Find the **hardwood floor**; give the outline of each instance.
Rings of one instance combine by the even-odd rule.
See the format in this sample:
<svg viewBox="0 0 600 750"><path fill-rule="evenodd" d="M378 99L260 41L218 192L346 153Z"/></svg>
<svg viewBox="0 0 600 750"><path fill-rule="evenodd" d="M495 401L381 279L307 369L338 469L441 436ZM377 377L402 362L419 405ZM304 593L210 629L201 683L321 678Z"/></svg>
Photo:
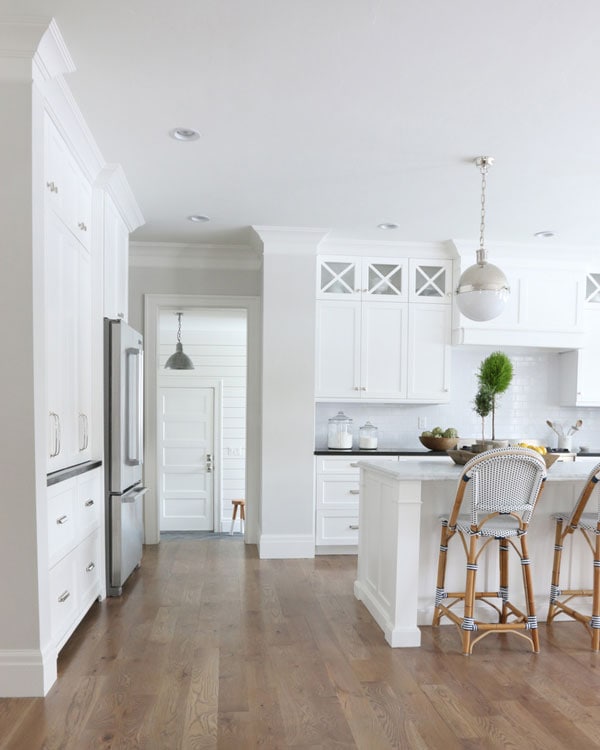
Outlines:
<svg viewBox="0 0 600 750"><path fill-rule="evenodd" d="M392 748L434 750L501 748L557 750L600 747L600 657L589 651L589 638L580 624L562 623L540 629L542 652L533 656L522 638L490 635L476 646L472 657L463 657L455 627L423 628L423 646L416 649L390 649L367 611L353 596L355 557L330 556L307 560L259 561L255 548L231 539L174 539L146 548L143 565L126 587L126 596L97 603L60 654L58 681L45 699L0 699L0 749L5 750L125 750L195 750L201 748L241 750L263 748L388 750Z"/></svg>

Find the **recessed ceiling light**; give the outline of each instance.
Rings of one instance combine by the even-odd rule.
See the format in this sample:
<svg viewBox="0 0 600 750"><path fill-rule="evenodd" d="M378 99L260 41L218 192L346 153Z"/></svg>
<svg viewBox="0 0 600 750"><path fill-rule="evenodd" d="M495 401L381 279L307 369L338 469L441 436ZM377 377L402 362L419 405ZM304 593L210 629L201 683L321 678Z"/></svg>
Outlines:
<svg viewBox="0 0 600 750"><path fill-rule="evenodd" d="M196 223L204 223L210 221L210 217L203 215L191 215L186 218L191 222Z"/></svg>
<svg viewBox="0 0 600 750"><path fill-rule="evenodd" d="M384 230L390 230L397 229L398 225L394 223L386 222L385 223L381 223L377 225L379 229Z"/></svg>
<svg viewBox="0 0 600 750"><path fill-rule="evenodd" d="M196 140L200 138L200 133L194 129L178 127L170 131L170 136L175 139L181 141L191 141Z"/></svg>
<svg viewBox="0 0 600 750"><path fill-rule="evenodd" d="M545 230L534 233L534 236L540 238L550 238L555 236L555 232L548 230Z"/></svg>

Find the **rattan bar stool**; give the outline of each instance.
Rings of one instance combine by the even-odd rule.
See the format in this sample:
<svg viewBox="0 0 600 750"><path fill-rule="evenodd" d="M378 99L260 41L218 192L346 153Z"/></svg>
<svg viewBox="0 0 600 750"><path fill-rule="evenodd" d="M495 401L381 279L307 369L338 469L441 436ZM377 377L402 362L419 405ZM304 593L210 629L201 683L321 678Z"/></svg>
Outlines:
<svg viewBox="0 0 600 750"><path fill-rule="evenodd" d="M455 500L450 514L442 518L442 524L435 607L432 625L438 626L442 617L447 617L457 626L461 634L463 654L470 655L475 644L491 632L513 632L529 640L533 651L539 653L539 642L527 542L527 530L538 499L544 486L547 472L543 458L537 452L524 448L511 448L486 451L473 458L466 464L459 480ZM482 555L494 541L498 541L499 557L499 588L495 591L477 591L477 572ZM466 561L466 575L464 591L446 591L445 585L449 546L452 540L460 541ZM512 548L520 559L526 608L526 614L509 600L509 565L508 554ZM480 602L495 611L496 621L490 622L475 618L475 608Z"/></svg>
<svg viewBox="0 0 600 750"><path fill-rule="evenodd" d="M600 462L593 468L571 512L552 514L556 521L554 554L549 609L546 622L550 623L560 614L565 614L570 618L583 624L591 637L591 647L593 651L600 651L600 492L596 492L597 500L596 512L585 513L586 507L600 479ZM576 531L581 532L581 536L591 551L593 563L592 589L560 589L560 580L563 545L567 537L571 536L573 546ZM591 596L591 613L578 609L571 605L572 600L580 598L589 600Z"/></svg>

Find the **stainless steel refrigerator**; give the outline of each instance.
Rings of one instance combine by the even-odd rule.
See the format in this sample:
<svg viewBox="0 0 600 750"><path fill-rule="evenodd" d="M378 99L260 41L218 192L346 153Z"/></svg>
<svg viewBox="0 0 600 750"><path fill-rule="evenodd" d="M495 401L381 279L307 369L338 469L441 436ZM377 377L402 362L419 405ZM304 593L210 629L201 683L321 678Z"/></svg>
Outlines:
<svg viewBox="0 0 600 750"><path fill-rule="evenodd" d="M125 582L133 571L141 564L144 538L143 499L146 489L142 484L143 460L143 336L121 320L105 319L105 467L106 509L106 553L107 595L120 596Z"/></svg>

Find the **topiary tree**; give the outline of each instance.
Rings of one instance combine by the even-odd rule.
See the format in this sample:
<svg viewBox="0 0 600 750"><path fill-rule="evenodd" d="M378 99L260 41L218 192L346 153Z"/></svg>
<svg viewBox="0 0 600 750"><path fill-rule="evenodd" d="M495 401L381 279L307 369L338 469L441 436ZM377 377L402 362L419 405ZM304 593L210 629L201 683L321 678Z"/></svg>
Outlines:
<svg viewBox="0 0 600 750"><path fill-rule="evenodd" d="M474 410L481 418L482 441L485 441L485 418L489 415L492 410L493 404L493 395L487 386L481 385L474 399Z"/></svg>
<svg viewBox="0 0 600 750"><path fill-rule="evenodd" d="M484 387L491 396L492 432L492 440L495 440L495 415L498 396L505 392L511 383L513 374L513 367L511 361L507 355L500 351L496 351L491 354L481 362L479 371L477 375L480 387L479 394Z"/></svg>

